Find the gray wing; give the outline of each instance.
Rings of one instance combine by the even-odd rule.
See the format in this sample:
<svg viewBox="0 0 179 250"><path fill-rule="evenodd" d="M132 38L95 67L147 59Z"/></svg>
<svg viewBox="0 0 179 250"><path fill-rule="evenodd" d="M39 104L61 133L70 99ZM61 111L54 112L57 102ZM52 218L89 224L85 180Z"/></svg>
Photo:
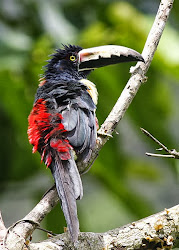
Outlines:
<svg viewBox="0 0 179 250"><path fill-rule="evenodd" d="M88 162L89 159L91 155L92 150L94 147L96 143L96 128L95 111L80 107L74 104L73 106L73 104L68 106L66 109L62 111L63 120L62 121L64 128L68 131L65 134L70 143L73 147L77 155L79 155L81 160L84 162Z"/></svg>

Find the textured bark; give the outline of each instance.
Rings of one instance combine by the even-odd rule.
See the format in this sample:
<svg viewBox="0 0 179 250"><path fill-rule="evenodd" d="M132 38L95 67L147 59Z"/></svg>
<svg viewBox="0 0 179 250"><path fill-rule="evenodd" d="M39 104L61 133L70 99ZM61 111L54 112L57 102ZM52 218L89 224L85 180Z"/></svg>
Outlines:
<svg viewBox="0 0 179 250"><path fill-rule="evenodd" d="M81 249L85 250L89 249L93 250L110 249L170 249L174 247L179 247L179 205L169 209L165 209L165 210L157 214L155 214L146 218L119 228L109 231L105 233L80 233L79 240L75 247L75 248L71 245L69 238L66 233L62 235L55 237L40 243L33 243L29 244L29 249L32 250L42 249L40 250L51 249L55 250L57 249Z"/></svg>
<svg viewBox="0 0 179 250"><path fill-rule="evenodd" d="M120 228L117 228L104 233L94 233L90 232L84 233L80 233L78 242L73 246L68 233L65 233L48 239L42 242L36 243L28 243L28 250L42 250L51 249L51 250L80 249L86 250L117 249L171 249L174 247L179 247L179 205L176 206L158 213L150 216L141 220L131 223ZM11 240L15 240L15 244L9 241L10 247L7 244L6 247L0 249L11 249L15 250L26 249L25 242L23 238L18 236L16 232L11 232ZM21 245L21 239L24 242ZM18 242L16 238L20 238ZM28 222L24 222L25 225Z"/></svg>

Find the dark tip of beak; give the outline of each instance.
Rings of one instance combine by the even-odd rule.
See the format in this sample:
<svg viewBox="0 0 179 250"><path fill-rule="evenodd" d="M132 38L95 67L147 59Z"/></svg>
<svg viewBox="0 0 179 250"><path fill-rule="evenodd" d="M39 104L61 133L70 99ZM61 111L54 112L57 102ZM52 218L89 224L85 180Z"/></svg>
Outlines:
<svg viewBox="0 0 179 250"><path fill-rule="evenodd" d="M116 57L116 61L120 63L121 62L129 62L136 61L140 61L145 63L145 61L141 54L137 53L136 55L127 55L129 56L122 55L120 56L120 60L117 58ZM117 56L113 56L111 57L115 57Z"/></svg>
<svg viewBox="0 0 179 250"><path fill-rule="evenodd" d="M145 63L145 61L143 57L142 58L142 54L141 57L137 60Z"/></svg>

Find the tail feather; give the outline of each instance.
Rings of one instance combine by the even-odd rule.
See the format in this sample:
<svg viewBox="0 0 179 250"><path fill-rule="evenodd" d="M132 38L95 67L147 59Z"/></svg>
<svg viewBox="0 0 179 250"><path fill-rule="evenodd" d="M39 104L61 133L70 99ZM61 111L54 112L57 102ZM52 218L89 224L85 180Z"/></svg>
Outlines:
<svg viewBox="0 0 179 250"><path fill-rule="evenodd" d="M73 242L77 241L78 237L79 229L79 223L77 214L77 210L76 199L81 198L83 194L83 190L80 176L74 160L72 159L64 161L61 160L58 153L59 152L55 152L55 160L53 165L52 163L51 170L55 181L58 194L61 201L61 205L67 224L71 237Z"/></svg>
<svg viewBox="0 0 179 250"><path fill-rule="evenodd" d="M78 198L79 200L82 199L83 195L83 188L80 175L75 162L73 158L69 160L69 166L70 166L68 170L69 170L69 174L73 188L74 193L76 201Z"/></svg>

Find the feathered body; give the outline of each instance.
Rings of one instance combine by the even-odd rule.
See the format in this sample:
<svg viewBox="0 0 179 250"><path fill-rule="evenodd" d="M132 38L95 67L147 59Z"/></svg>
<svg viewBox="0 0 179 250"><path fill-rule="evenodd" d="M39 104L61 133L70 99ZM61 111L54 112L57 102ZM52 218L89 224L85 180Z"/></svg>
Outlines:
<svg viewBox="0 0 179 250"><path fill-rule="evenodd" d="M76 199L81 199L83 195L83 190L80 176L75 162L75 158L83 162L87 162L90 158L93 149L96 143L96 124L95 111L96 107L95 103L97 99L97 92L95 92L95 86L89 81L85 80L90 71L78 72L77 65L77 53L82 49L77 46L65 46L63 50L59 50L52 55L52 59L48 62L44 76L37 91L33 108L29 116L29 121L28 134L30 143L33 145L33 152L38 151L41 155L41 160L45 162L46 166L50 168L54 178L64 214L66 219L69 230L73 241L77 240L79 229L79 224L77 216ZM94 97L94 102L91 96L92 92Z"/></svg>
<svg viewBox="0 0 179 250"><path fill-rule="evenodd" d="M83 49L78 46L72 46L70 45L56 51L48 62L44 76L41 80L36 94L33 108L29 116L29 121L28 134L30 143L33 145L33 152L38 151L41 155L41 160L45 162L46 166L50 168L54 178L59 197L61 201L61 205L73 243L78 239L79 225L77 214L76 200L82 198L83 194L83 190L80 175L74 159L76 159L81 163L87 163L91 156L92 151L96 144L97 128L97 121L95 114L98 94L95 85L86 79L92 69L116 63L132 61L144 61L143 57L136 51L122 46L115 46L111 45L96 47L88 49Z"/></svg>

